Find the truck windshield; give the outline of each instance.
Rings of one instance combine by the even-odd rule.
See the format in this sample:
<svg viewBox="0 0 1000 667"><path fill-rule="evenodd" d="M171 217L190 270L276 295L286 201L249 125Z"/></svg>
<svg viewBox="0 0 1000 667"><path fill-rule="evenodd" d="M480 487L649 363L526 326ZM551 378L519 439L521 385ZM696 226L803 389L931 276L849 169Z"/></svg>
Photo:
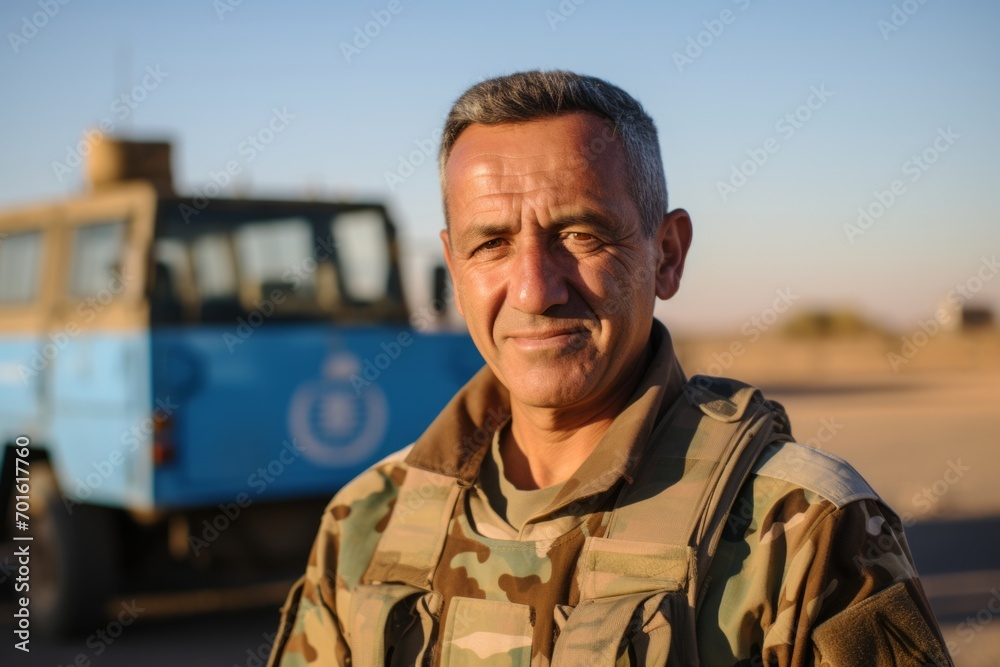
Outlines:
<svg viewBox="0 0 1000 667"><path fill-rule="evenodd" d="M154 324L230 322L257 309L270 313L269 320L347 320L377 322L405 321L406 313L392 247L394 231L381 207L213 200L196 216L181 216L178 202L164 202L160 206L152 255L150 299Z"/></svg>

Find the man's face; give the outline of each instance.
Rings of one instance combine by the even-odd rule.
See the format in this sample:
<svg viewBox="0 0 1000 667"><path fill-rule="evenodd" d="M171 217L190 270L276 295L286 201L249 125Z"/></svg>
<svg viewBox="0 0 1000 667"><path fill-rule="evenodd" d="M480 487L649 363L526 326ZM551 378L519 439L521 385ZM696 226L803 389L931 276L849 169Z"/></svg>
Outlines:
<svg viewBox="0 0 1000 667"><path fill-rule="evenodd" d="M591 114L575 113L532 122L491 125L472 125L459 136L445 169L450 230L442 233L446 258L456 291L458 309L466 319L474 342L495 374L518 402L540 407L565 407L598 402L627 382L647 343L656 295L669 299L676 290L690 237L690 224L684 211L667 216L651 239L643 230L639 213L627 189L627 170L622 147L603 120ZM675 232L686 223L686 242Z"/></svg>

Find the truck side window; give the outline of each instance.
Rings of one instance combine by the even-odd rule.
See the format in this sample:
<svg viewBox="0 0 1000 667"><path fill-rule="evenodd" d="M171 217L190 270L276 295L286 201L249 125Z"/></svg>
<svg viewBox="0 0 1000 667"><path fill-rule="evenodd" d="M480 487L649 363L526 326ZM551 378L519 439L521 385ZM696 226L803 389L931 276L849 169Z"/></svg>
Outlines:
<svg viewBox="0 0 1000 667"><path fill-rule="evenodd" d="M201 322L234 322L245 313L239 300L237 267L230 233L211 233L196 237L192 244L192 256L195 282L201 306L200 314Z"/></svg>
<svg viewBox="0 0 1000 667"><path fill-rule="evenodd" d="M153 252L154 262L151 288L149 292L152 322L156 324L178 324L184 319L185 303L185 296L191 292L189 256L183 243L174 239L158 239L155 243Z"/></svg>
<svg viewBox="0 0 1000 667"><path fill-rule="evenodd" d="M241 272L241 279L249 288L255 299L268 297L276 289L287 298L315 303L316 279L311 222L305 218L297 217L248 223L241 226L235 234Z"/></svg>
<svg viewBox="0 0 1000 667"><path fill-rule="evenodd" d="M0 239L0 304L13 304L30 302L35 298L38 285L42 235L37 231L12 234Z"/></svg>
<svg viewBox="0 0 1000 667"><path fill-rule="evenodd" d="M340 213L332 222L332 233L341 265L345 292L353 301L363 303L375 303L387 296L390 261L384 217L377 211L369 210Z"/></svg>
<svg viewBox="0 0 1000 667"><path fill-rule="evenodd" d="M225 234L207 234L196 238L193 244L193 256L196 281L201 298L208 300L213 299L236 298L238 285L234 260L228 238Z"/></svg>
<svg viewBox="0 0 1000 667"><path fill-rule="evenodd" d="M83 298L94 295L110 288L116 281L115 272L120 270L120 262L122 258L125 230L125 221L113 221L79 227L75 230L70 271L69 293L76 298ZM127 276L122 276L121 282L127 282Z"/></svg>

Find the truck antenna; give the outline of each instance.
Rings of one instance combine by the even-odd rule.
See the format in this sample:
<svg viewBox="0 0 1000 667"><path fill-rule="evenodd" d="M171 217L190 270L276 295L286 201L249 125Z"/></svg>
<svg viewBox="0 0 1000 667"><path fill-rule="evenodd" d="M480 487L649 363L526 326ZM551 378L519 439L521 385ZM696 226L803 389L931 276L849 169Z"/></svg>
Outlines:
<svg viewBox="0 0 1000 667"><path fill-rule="evenodd" d="M116 97L130 93L132 87L133 61L133 54L131 42L127 40L120 44L116 52L115 59L115 85ZM129 113L122 121L119 126L120 136L125 134L124 130L131 128L132 113Z"/></svg>

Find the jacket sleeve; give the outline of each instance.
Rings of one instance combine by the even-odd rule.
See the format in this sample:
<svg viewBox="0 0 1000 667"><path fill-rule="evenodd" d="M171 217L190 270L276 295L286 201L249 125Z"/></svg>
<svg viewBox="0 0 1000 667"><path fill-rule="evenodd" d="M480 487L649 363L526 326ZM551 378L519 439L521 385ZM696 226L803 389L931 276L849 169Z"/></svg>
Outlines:
<svg viewBox="0 0 1000 667"><path fill-rule="evenodd" d="M865 498L826 513L789 552L789 560L777 606L783 611L764 635L763 664L837 666L861 665L934 666L944 667L953 665L916 572L899 517L880 501Z"/></svg>
<svg viewBox="0 0 1000 667"><path fill-rule="evenodd" d="M279 629L267 667L344 666L350 664L350 655L337 614L333 584L335 579L338 536L337 522L328 508L324 514L320 529L311 551L305 573L292 587L282 608Z"/></svg>

